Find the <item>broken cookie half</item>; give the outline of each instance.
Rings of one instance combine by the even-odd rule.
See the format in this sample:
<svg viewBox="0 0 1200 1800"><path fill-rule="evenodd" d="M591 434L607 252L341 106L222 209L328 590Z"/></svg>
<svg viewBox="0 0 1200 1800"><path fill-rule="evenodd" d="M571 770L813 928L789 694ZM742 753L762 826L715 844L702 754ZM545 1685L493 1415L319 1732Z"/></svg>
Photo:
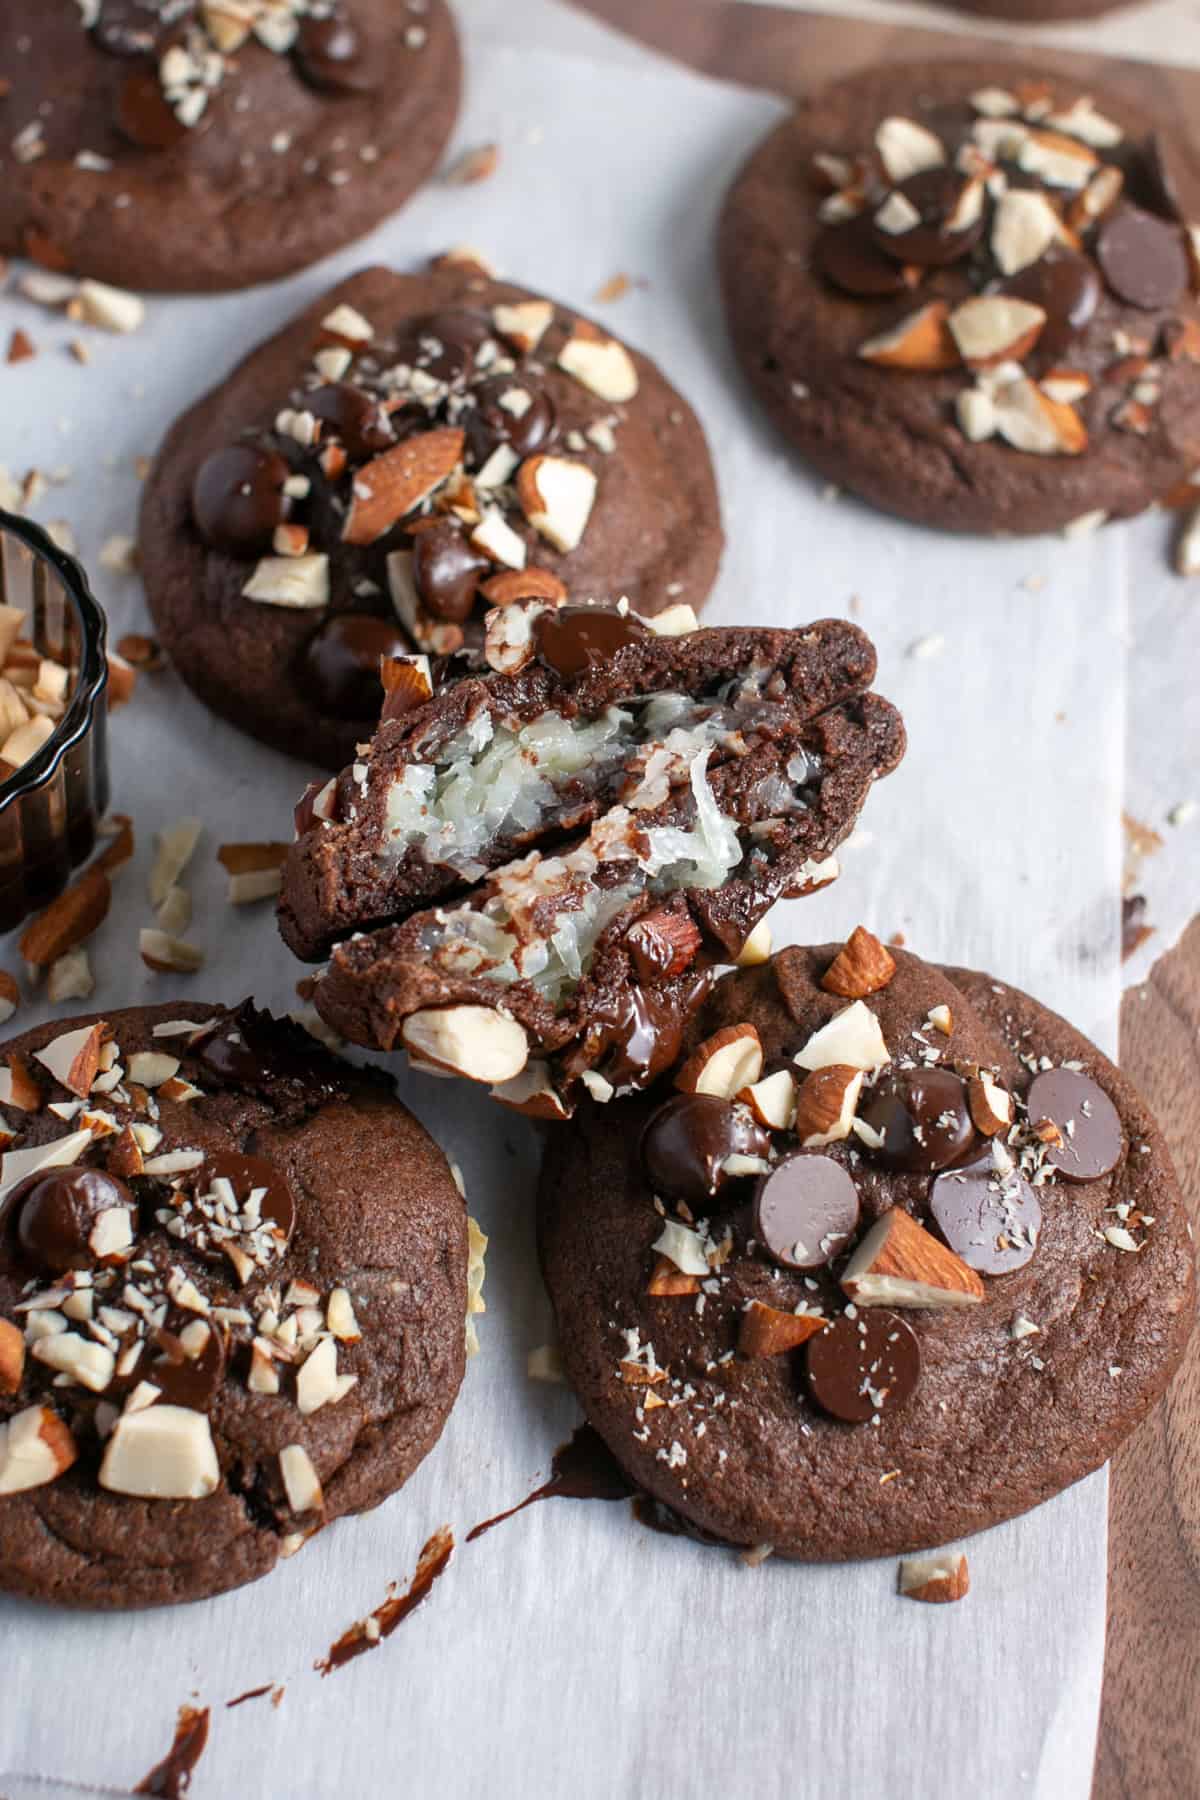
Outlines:
<svg viewBox="0 0 1200 1800"><path fill-rule="evenodd" d="M773 902L824 887L838 872L831 853L852 828L872 781L895 767L905 748L896 710L869 690L876 654L862 631L839 620L788 630L733 627L663 634L620 608L532 606L493 614L491 674L429 694L423 671L401 658L383 672L389 697L380 729L357 763L301 802L280 905L281 934L300 957L331 960L313 988L322 1017L351 1041L385 1051L404 1046L415 1064L488 1083L502 1100L542 1117L568 1117L579 1086L602 1098L645 1086L675 1059L683 1029L720 965L731 963Z"/></svg>

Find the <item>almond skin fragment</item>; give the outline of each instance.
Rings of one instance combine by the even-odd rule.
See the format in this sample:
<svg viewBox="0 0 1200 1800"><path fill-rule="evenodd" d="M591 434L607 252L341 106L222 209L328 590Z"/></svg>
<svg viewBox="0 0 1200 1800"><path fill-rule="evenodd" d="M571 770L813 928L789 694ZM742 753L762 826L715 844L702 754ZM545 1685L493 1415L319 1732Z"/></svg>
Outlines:
<svg viewBox="0 0 1200 1800"><path fill-rule="evenodd" d="M927 1556L903 1558L899 1570L899 1592L906 1597L928 1603L944 1603L957 1601L965 1597L969 1590L969 1573L967 1559L964 1553L943 1551Z"/></svg>
<svg viewBox="0 0 1200 1800"><path fill-rule="evenodd" d="M25 1347L23 1335L19 1327L7 1320L0 1319L0 1394L15 1395L19 1390L23 1374L25 1359Z"/></svg>
<svg viewBox="0 0 1200 1800"><path fill-rule="evenodd" d="M993 1077L984 1070L969 1079L967 1089L968 1106L974 1126L982 1135L990 1137L1007 1128L1013 1121L1012 1099Z"/></svg>
<svg viewBox="0 0 1200 1800"><path fill-rule="evenodd" d="M700 1276L684 1273L666 1255L659 1255L652 1270L646 1289L648 1295L659 1297L695 1295L700 1291Z"/></svg>
<svg viewBox="0 0 1200 1800"><path fill-rule="evenodd" d="M812 1314L796 1314L775 1308L753 1299L743 1314L739 1331L738 1350L743 1357L754 1358L774 1356L794 1349L825 1328L828 1322L823 1316Z"/></svg>
<svg viewBox="0 0 1200 1800"><path fill-rule="evenodd" d="M702 943L702 935L688 912L659 909L643 917L628 932L627 939L639 977L648 984L677 976L690 966Z"/></svg>
<svg viewBox="0 0 1200 1800"><path fill-rule="evenodd" d="M463 456L464 432L450 428L439 428L408 439L372 459L353 477L351 506L343 531L343 542L364 546L375 542L430 495L451 475Z"/></svg>
<svg viewBox="0 0 1200 1800"><path fill-rule="evenodd" d="M479 592L494 606L503 607L522 600L541 598L557 605L566 600L568 591L564 583L550 571L536 566L531 566L523 570L503 570L481 582Z"/></svg>
<svg viewBox="0 0 1200 1800"><path fill-rule="evenodd" d="M20 954L27 963L39 968L46 967L91 936L107 915L111 901L111 887L105 869L98 864L90 867L80 879L62 892L46 911L27 928L19 941Z"/></svg>
<svg viewBox="0 0 1200 1800"><path fill-rule="evenodd" d="M756 1083L762 1071L763 1053L757 1031L751 1023L725 1026L700 1044L676 1074L675 1085L681 1092L692 1092L730 1099L741 1089Z"/></svg>
<svg viewBox="0 0 1200 1800"><path fill-rule="evenodd" d="M896 971L895 959L877 937L861 925L855 929L822 978L821 985L825 991L850 999L859 999L885 988L892 980Z"/></svg>
<svg viewBox="0 0 1200 1800"><path fill-rule="evenodd" d="M845 1139L849 1136L864 1078L862 1071L845 1064L830 1064L808 1074L798 1093L793 1129L805 1148L817 1148Z"/></svg>
<svg viewBox="0 0 1200 1800"><path fill-rule="evenodd" d="M950 310L947 302L939 299L928 303L890 329L866 340L858 347L857 356L878 366L929 373L949 370L960 366L962 358L947 325Z"/></svg>

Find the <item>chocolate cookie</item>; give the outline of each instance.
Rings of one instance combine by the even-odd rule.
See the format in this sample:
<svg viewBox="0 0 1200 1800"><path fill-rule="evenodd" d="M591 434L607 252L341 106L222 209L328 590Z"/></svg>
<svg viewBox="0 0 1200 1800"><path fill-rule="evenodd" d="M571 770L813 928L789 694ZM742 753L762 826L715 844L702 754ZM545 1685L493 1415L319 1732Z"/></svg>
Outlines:
<svg viewBox="0 0 1200 1800"><path fill-rule="evenodd" d="M730 327L743 368L776 422L824 476L901 516L948 529L1012 533L1058 529L1078 520L1136 514L1179 482L1200 456L1200 175L1192 153L1115 97L1087 95L1005 64L979 61L878 69L848 78L808 101L754 153L726 199L718 252Z"/></svg>
<svg viewBox="0 0 1200 1800"><path fill-rule="evenodd" d="M377 1505L405 1482L438 1439L463 1377L468 1255L465 1207L443 1155L378 1073L353 1069L318 1049L300 1029L246 1006L230 1011L186 1002L46 1025L9 1042L0 1059L0 1102L6 1146L0 1166L0 1588L71 1606L113 1608L195 1600L257 1578L333 1519Z"/></svg>
<svg viewBox="0 0 1200 1800"><path fill-rule="evenodd" d="M1101 1464L1161 1394L1180 1359L1196 1312L1192 1257L1183 1202L1159 1132L1131 1085L1089 1042L1038 1002L977 972L933 967L859 932L843 947L783 950L771 965L732 974L719 984L689 1034L690 1056L668 1093L583 1109L570 1132L549 1133L540 1197L540 1247L566 1371L592 1422L636 1483L707 1534L805 1559L838 1560L938 1545L1028 1509Z"/></svg>
<svg viewBox="0 0 1200 1800"><path fill-rule="evenodd" d="M703 601L715 576L722 544L717 494L704 436L695 415L652 363L571 311L467 266L407 276L376 267L342 284L244 362L224 384L180 419L167 437L147 486L141 528L142 567L158 629L182 676L211 708L257 736L310 761L340 767L379 719L379 657L414 647L433 656L438 678L482 666L483 607L526 598L627 599L644 613Z"/></svg>
<svg viewBox="0 0 1200 1800"><path fill-rule="evenodd" d="M0 249L128 287L172 290L225 290L276 278L308 265L367 232L398 207L435 167L454 123L459 98L461 58L446 0L252 0L226 9L189 0L87 0L44 7L31 0L7 0L0 12L0 116L4 121L0 190Z"/></svg>
<svg viewBox="0 0 1200 1800"><path fill-rule="evenodd" d="M795 630L695 629L668 638L629 612L537 604L496 609L486 635L498 672L444 690L414 706L410 680L395 688L376 740L344 775L302 800L279 913L284 937L304 957L333 956L313 988L317 1009L344 1036L383 1051L402 1044L415 1062L489 1083L498 1099L539 1116L568 1117L580 1085L602 1094L645 1086L675 1059L685 1022L709 987L716 963L732 961L775 899L823 887L838 873L831 853L850 831L873 780L893 769L904 749L903 727L893 707L869 691L875 650L857 627L834 620Z"/></svg>

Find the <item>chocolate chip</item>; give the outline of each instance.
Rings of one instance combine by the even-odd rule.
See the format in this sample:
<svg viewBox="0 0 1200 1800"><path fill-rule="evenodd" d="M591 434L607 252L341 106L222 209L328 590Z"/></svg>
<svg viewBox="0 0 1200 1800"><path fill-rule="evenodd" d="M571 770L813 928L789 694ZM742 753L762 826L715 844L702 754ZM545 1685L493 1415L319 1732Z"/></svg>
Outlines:
<svg viewBox="0 0 1200 1800"><path fill-rule="evenodd" d="M910 1172L930 1172L947 1167L970 1147L975 1135L968 1107L965 1083L949 1070L930 1068L899 1071L883 1079L874 1091L868 1104L861 1109L861 1118L885 1139L882 1147L872 1153L887 1167Z"/></svg>
<svg viewBox="0 0 1200 1800"><path fill-rule="evenodd" d="M1123 1157L1125 1142L1121 1120L1111 1100L1093 1079L1077 1071L1059 1068L1037 1075L1030 1087L1026 1101L1029 1118L1035 1125L1044 1119L1052 1122L1062 1135L1062 1143L1048 1145L1047 1161L1068 1179L1083 1182L1097 1179L1109 1173Z"/></svg>
<svg viewBox="0 0 1200 1800"><path fill-rule="evenodd" d="M294 1231L296 1216L295 1198L285 1173L277 1164L261 1156L234 1152L218 1151L207 1154L205 1163L195 1182L198 1191L208 1192L217 1179L227 1180L232 1187L239 1210L243 1210L251 1192L257 1189L265 1190L259 1206L262 1220L275 1226L284 1241L278 1252L281 1256Z"/></svg>
<svg viewBox="0 0 1200 1800"><path fill-rule="evenodd" d="M1089 258L1055 247L1034 263L1005 282L1002 291L1041 307L1048 316L1037 341L1039 352L1052 359L1062 353L1090 323L1102 294L1100 277Z"/></svg>
<svg viewBox="0 0 1200 1800"><path fill-rule="evenodd" d="M452 519L444 518L421 526L413 534L412 557L412 576L417 593L424 606L438 618L460 623L467 619L474 609L479 582L491 565L471 547L460 527Z"/></svg>
<svg viewBox="0 0 1200 1800"><path fill-rule="evenodd" d="M1174 305L1188 290L1188 263L1179 227L1139 208L1125 205L1102 223L1096 242L1096 255L1108 285L1119 298L1140 309L1154 310Z"/></svg>
<svg viewBox="0 0 1200 1800"><path fill-rule="evenodd" d="M920 1375L920 1346L910 1327L895 1313L874 1308L843 1314L806 1344L806 1373L809 1392L818 1405L833 1417L848 1423L865 1423L883 1411L901 1408L912 1395Z"/></svg>
<svg viewBox="0 0 1200 1800"><path fill-rule="evenodd" d="M405 364L450 387L460 386L474 370L477 352L491 335L487 319L481 314L462 309L447 309L406 324L396 342L394 356L397 364Z"/></svg>
<svg viewBox="0 0 1200 1800"><path fill-rule="evenodd" d="M160 1389L162 1403L181 1406L194 1411L207 1412L223 1381L225 1369L225 1348L217 1328L210 1326L207 1340L198 1356L189 1356L176 1333L162 1327L154 1332L154 1340L159 1353L144 1372L144 1377Z"/></svg>
<svg viewBox="0 0 1200 1800"><path fill-rule="evenodd" d="M817 273L844 291L857 296L868 297L891 295L905 291L909 284L899 263L880 249L869 213L861 215L849 221L825 227L815 240L812 253L812 266Z"/></svg>
<svg viewBox="0 0 1200 1800"><path fill-rule="evenodd" d="M122 82L116 98L115 123L121 134L139 148L162 150L178 144L187 134L188 128L178 117L167 101L161 85L156 64L131 69Z"/></svg>
<svg viewBox="0 0 1200 1800"><path fill-rule="evenodd" d="M153 0L104 0L90 34L97 47L114 56L129 58L150 56L154 51L165 22Z"/></svg>
<svg viewBox="0 0 1200 1800"><path fill-rule="evenodd" d="M798 1152L784 1159L769 1173L759 1177L754 1204L754 1232L763 1249L778 1265L790 1269L810 1269L824 1266L843 1250L857 1228L861 1206L853 1179L841 1164L828 1157Z"/></svg>
<svg viewBox="0 0 1200 1800"><path fill-rule="evenodd" d="M556 412L549 395L533 381L519 374L492 377L480 384L473 392L475 407L464 416L473 467L481 467L499 445L508 445L520 459L545 448L553 439L556 428Z"/></svg>
<svg viewBox="0 0 1200 1800"><path fill-rule="evenodd" d="M901 262L930 266L945 266L969 254L982 236L985 222L985 209L981 204L977 216L963 229L950 231L948 224L962 200L971 178L954 168L938 167L921 171L900 184L897 191L919 214L919 222L901 233L887 233L877 223L873 226L876 243L882 251Z"/></svg>
<svg viewBox="0 0 1200 1800"><path fill-rule="evenodd" d="M351 459L366 459L393 446L397 439L390 418L376 398L349 383L335 383L318 388L304 396L303 406L328 427L327 435L340 439Z"/></svg>
<svg viewBox="0 0 1200 1800"><path fill-rule="evenodd" d="M1001 1176L990 1153L962 1169L940 1175L931 1188L930 1205L932 1217L947 1244L968 1266L985 1275L1000 1276L1022 1267L1034 1256L1040 1234L1042 1213L1035 1191L1015 1170Z"/></svg>
<svg viewBox="0 0 1200 1800"><path fill-rule="evenodd" d="M644 640L649 634L647 626L634 614L622 614L604 607L567 606L540 614L534 625L537 652L543 662L565 679L575 678L591 666L606 664L623 650Z"/></svg>
<svg viewBox="0 0 1200 1800"><path fill-rule="evenodd" d="M397 622L366 613L348 612L330 616L306 643L299 666L301 681L323 712L341 719L372 721L378 714L383 701L380 657L408 654L412 646Z"/></svg>
<svg viewBox="0 0 1200 1800"><path fill-rule="evenodd" d="M669 1100L652 1115L643 1132L639 1153L648 1181L657 1193L701 1207L709 1203L730 1178L722 1166L731 1155L766 1157L770 1149L770 1135L755 1123L745 1110L714 1096L684 1093Z"/></svg>
<svg viewBox="0 0 1200 1800"><path fill-rule="evenodd" d="M90 1268L98 1260L88 1241L100 1214L121 1207L136 1215L136 1205L126 1185L116 1177L99 1170L84 1168L68 1168L30 1175L10 1191L4 1211L6 1225L15 1230L15 1240L21 1254L36 1268L55 1274Z"/></svg>
<svg viewBox="0 0 1200 1800"><path fill-rule="evenodd" d="M283 1101L310 1108L346 1092L340 1070L335 1060L315 1048L312 1039L300 1026L259 1010L248 1000L212 1019L189 1051L207 1078L219 1085L268 1095L277 1106Z"/></svg>
<svg viewBox="0 0 1200 1800"><path fill-rule="evenodd" d="M341 11L325 17L307 17L301 21L295 47L296 62L304 79L317 88L337 92L363 93L372 91L379 83L377 68L364 54L364 46L355 25Z"/></svg>
<svg viewBox="0 0 1200 1800"><path fill-rule="evenodd" d="M270 548L274 528L287 516L287 501L283 488L292 471L279 453L246 445L231 445L210 454L200 465L192 482L191 507L193 520L201 536L210 547L237 556L255 555Z"/></svg>

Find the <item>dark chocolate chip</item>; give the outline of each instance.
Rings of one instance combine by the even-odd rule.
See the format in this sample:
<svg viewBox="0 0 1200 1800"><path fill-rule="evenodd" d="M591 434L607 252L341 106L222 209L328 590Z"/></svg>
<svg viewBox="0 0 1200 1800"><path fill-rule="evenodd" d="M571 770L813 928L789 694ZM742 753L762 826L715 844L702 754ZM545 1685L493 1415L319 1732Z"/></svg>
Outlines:
<svg viewBox="0 0 1200 1800"><path fill-rule="evenodd" d="M136 1219L137 1205L125 1184L116 1177L92 1168L65 1168L30 1175L10 1191L4 1210L6 1225L11 1222L19 1252L34 1268L55 1274L90 1268L100 1260L90 1246L89 1238L101 1213L123 1207Z"/></svg>
<svg viewBox="0 0 1200 1800"><path fill-rule="evenodd" d="M964 1081L951 1071L935 1068L921 1068L885 1075L860 1113L865 1123L884 1137L884 1144L872 1153L887 1167L910 1172L931 1172L944 1168L959 1158L972 1144L975 1134L969 1111Z"/></svg>
<svg viewBox="0 0 1200 1800"><path fill-rule="evenodd" d="M1026 1101L1029 1118L1035 1125L1044 1119L1052 1122L1062 1135L1062 1143L1048 1145L1047 1161L1068 1179L1082 1182L1097 1179L1111 1172L1124 1154L1125 1141L1120 1118L1108 1095L1089 1076L1063 1067L1039 1074L1031 1084Z"/></svg>
<svg viewBox="0 0 1200 1800"><path fill-rule="evenodd" d="M213 548L235 556L255 555L269 549L275 527L285 519L288 508L283 488L291 473L288 463L278 453L248 445L231 445L210 454L200 465L192 482L191 507L193 520L202 538Z"/></svg>
<svg viewBox="0 0 1200 1800"><path fill-rule="evenodd" d="M339 11L325 17L307 17L301 21L295 47L296 62L304 79L317 88L334 92L364 93L372 91L379 83L378 67L365 55L362 40L352 21Z"/></svg>
<svg viewBox="0 0 1200 1800"><path fill-rule="evenodd" d="M436 617L458 623L467 619L474 609L479 582L492 566L471 547L459 525L453 519L443 518L422 526L413 533L412 560L412 578L421 603Z"/></svg>
<svg viewBox="0 0 1200 1800"><path fill-rule="evenodd" d="M366 459L393 446L396 441L396 434L389 416L378 400L350 383L336 383L320 387L304 396L303 405L328 428L325 435L339 439L351 458L357 460Z"/></svg>
<svg viewBox="0 0 1200 1800"><path fill-rule="evenodd" d="M1137 207L1123 206L1102 223L1096 241L1096 255L1109 288L1121 299L1141 309L1152 310L1173 306L1188 291L1188 262L1179 227Z"/></svg>
<svg viewBox="0 0 1200 1800"><path fill-rule="evenodd" d="M329 616L308 641L299 666L303 685L323 712L342 719L375 720L384 700L379 664L382 657L408 654L412 647L398 622L366 613L346 612Z"/></svg>
<svg viewBox="0 0 1200 1800"><path fill-rule="evenodd" d="M266 1189L259 1205L263 1223L272 1225L281 1241L277 1254L282 1255L294 1231L296 1216L295 1198L285 1173L277 1164L261 1156L234 1152L219 1151L209 1153L196 1181L197 1191L208 1192L217 1178L227 1180L232 1186L239 1210L243 1210L252 1190Z"/></svg>
<svg viewBox="0 0 1200 1800"><path fill-rule="evenodd" d="M338 1063L315 1047L312 1039L300 1026L256 1009L248 999L236 1008L220 1014L205 1026L203 1035L187 1051L208 1079L220 1085L268 1095L276 1104L284 1101L311 1108L346 1092Z"/></svg>
<svg viewBox="0 0 1200 1800"><path fill-rule="evenodd" d="M759 1243L774 1262L788 1269L812 1269L826 1265L844 1249L858 1227L860 1204L856 1186L846 1169L832 1158L800 1152L783 1159L770 1173L760 1176L755 1195L754 1230Z"/></svg>
<svg viewBox="0 0 1200 1800"><path fill-rule="evenodd" d="M730 1179L723 1166L732 1154L766 1158L770 1149L770 1136L745 1111L725 1100L709 1095L681 1094L668 1101L653 1114L643 1132L640 1148L641 1161L651 1186L658 1193L698 1207L706 1206Z"/></svg>
<svg viewBox="0 0 1200 1800"><path fill-rule="evenodd" d="M549 395L533 381L516 373L488 378L472 391L476 406L465 415L471 466L482 467L496 448L506 444L522 459L546 447L553 439L556 427L556 412Z"/></svg>
<svg viewBox="0 0 1200 1800"><path fill-rule="evenodd" d="M156 64L131 69L122 82L116 98L115 124L122 135L139 148L159 150L171 148L187 135L188 128L178 117L167 101L161 85Z"/></svg>
<svg viewBox="0 0 1200 1800"><path fill-rule="evenodd" d="M139 1365L138 1375L160 1389L162 1402L201 1412L208 1412L223 1380L225 1369L225 1349L221 1334L210 1325L207 1339L198 1356L189 1356L178 1335L162 1327L153 1334L158 1354L148 1366Z"/></svg>
<svg viewBox="0 0 1200 1800"><path fill-rule="evenodd" d="M900 1409L912 1395L920 1375L920 1346L910 1327L895 1313L873 1308L842 1315L810 1339L805 1347L807 1384L813 1400L832 1417L848 1423L865 1423L885 1410Z"/></svg>
<svg viewBox="0 0 1200 1800"><path fill-rule="evenodd" d="M905 292L909 284L899 263L879 248L870 214L863 214L844 223L826 226L815 239L812 254L812 266L818 274L845 292L862 297L885 296Z"/></svg>
<svg viewBox="0 0 1200 1800"><path fill-rule="evenodd" d="M461 309L447 309L406 324L396 342L394 354L396 362L421 370L426 375L452 388L461 385L473 371L478 351L491 334L489 322L483 314Z"/></svg>
<svg viewBox="0 0 1200 1800"><path fill-rule="evenodd" d="M623 614L605 607L566 606L540 615L534 625L537 652L543 662L565 679L572 679L594 665L606 664L623 650L643 640L649 635L648 628L634 613Z"/></svg>
<svg viewBox="0 0 1200 1800"><path fill-rule="evenodd" d="M910 203L919 215L919 222L901 233L890 233L873 223L875 241L881 250L900 262L929 266L945 266L969 254L983 234L986 210L981 204L975 218L962 229L950 230L947 226L969 185L970 177L951 167L937 167L921 171L900 184L896 191Z"/></svg>
<svg viewBox="0 0 1200 1800"><path fill-rule="evenodd" d="M1102 282L1089 258L1055 247L1034 263L1005 282L1002 291L1041 307L1047 316L1037 343L1038 353L1052 359L1061 354L1088 325L1094 315L1102 293Z"/></svg>
<svg viewBox="0 0 1200 1800"><path fill-rule="evenodd" d="M970 1267L984 1275L999 1276L1025 1266L1036 1252L1043 1217L1036 1193L1015 1169L1004 1176L995 1167L991 1152L962 1169L940 1175L933 1184L929 1200L932 1217L948 1246Z"/></svg>

